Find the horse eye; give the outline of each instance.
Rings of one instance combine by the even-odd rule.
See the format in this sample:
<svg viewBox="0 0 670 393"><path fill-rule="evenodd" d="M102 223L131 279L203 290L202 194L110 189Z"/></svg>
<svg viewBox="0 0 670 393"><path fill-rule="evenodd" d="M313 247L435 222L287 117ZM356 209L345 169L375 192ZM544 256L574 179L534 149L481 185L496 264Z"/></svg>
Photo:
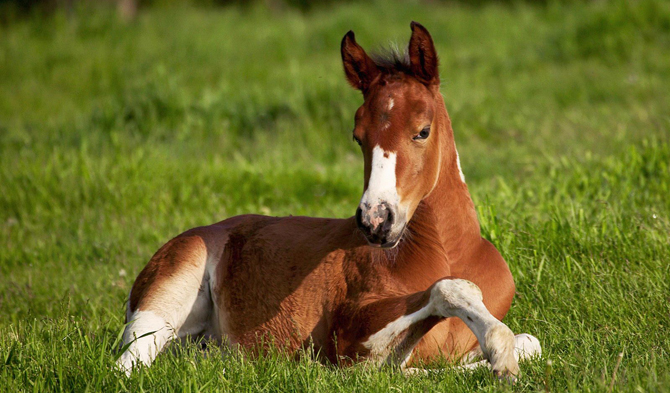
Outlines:
<svg viewBox="0 0 670 393"><path fill-rule="evenodd" d="M427 126L421 130L419 134L418 134L412 139L416 140L420 140L425 139L430 135L430 126Z"/></svg>
<svg viewBox="0 0 670 393"><path fill-rule="evenodd" d="M355 136L353 136L353 140L360 146L362 146L362 143L360 139L359 139Z"/></svg>

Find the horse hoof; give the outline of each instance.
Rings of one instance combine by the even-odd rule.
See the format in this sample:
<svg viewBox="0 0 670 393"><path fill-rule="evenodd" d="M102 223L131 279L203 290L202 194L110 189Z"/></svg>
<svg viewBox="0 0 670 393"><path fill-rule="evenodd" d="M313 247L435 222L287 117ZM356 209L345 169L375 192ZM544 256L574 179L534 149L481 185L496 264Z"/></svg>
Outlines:
<svg viewBox="0 0 670 393"><path fill-rule="evenodd" d="M494 374L498 379L499 381L504 382L509 384L513 384L517 382L518 368L518 366L516 370L516 371L507 370L501 371L495 371L494 369Z"/></svg>
<svg viewBox="0 0 670 393"><path fill-rule="evenodd" d="M519 372L519 368L518 363L515 357L515 337L512 331L505 325L501 323L493 328L486 334L487 343L485 352L495 375L500 379L512 382L516 381L516 376Z"/></svg>

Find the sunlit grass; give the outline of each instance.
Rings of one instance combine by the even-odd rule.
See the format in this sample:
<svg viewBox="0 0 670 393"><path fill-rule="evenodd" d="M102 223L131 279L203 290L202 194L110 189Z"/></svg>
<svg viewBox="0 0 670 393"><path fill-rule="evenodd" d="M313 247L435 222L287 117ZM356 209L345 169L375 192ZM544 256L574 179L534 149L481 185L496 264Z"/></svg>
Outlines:
<svg viewBox="0 0 670 393"><path fill-rule="evenodd" d="M6 390L293 391L495 391L499 390L608 391L619 352L623 355L613 390L666 391L669 381L670 261L670 6L663 1L614 2L537 6L527 4L472 7L456 4L344 4L303 13L289 10L273 13L260 7L244 9L146 9L135 23L124 24L102 9L17 22L0 30L0 386ZM484 370L469 374L450 372L407 378L392 369L340 369L303 359L293 360L278 352L253 362L236 354L202 353L194 345L160 356L155 365L126 379L112 369L127 293L136 275L157 248L183 230L244 213L346 217L352 215L362 188L362 165L357 145L350 140L354 112L362 98L345 83L339 57L339 39L351 28L364 48L374 48L392 39L402 44L409 38L409 20L421 21L432 32L441 56L442 88L452 120L465 175L479 211L483 235L494 242L508 261L517 282L517 296L506 321L514 331L538 335L545 349L543 359L522 365L523 378L513 387L498 384Z"/></svg>

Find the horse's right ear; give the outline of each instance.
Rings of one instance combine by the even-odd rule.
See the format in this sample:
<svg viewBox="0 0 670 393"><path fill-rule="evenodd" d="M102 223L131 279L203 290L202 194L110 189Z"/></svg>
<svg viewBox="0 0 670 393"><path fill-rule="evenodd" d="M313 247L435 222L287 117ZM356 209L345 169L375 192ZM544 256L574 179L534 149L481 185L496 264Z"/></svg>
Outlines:
<svg viewBox="0 0 670 393"><path fill-rule="evenodd" d="M370 85L380 72L373 60L367 55L361 46L356 43L353 31L349 31L344 37L341 44L341 52L344 69L348 82L355 88L364 92L368 89Z"/></svg>

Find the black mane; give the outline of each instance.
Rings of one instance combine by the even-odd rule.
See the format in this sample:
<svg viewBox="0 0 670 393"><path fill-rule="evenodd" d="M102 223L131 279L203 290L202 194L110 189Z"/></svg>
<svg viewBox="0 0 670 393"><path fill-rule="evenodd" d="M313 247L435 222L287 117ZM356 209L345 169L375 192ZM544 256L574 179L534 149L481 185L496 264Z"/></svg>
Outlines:
<svg viewBox="0 0 670 393"><path fill-rule="evenodd" d="M409 54L407 49L401 50L394 45L389 45L371 54L371 57L377 67L386 73L392 73L403 72L401 73L411 74Z"/></svg>

